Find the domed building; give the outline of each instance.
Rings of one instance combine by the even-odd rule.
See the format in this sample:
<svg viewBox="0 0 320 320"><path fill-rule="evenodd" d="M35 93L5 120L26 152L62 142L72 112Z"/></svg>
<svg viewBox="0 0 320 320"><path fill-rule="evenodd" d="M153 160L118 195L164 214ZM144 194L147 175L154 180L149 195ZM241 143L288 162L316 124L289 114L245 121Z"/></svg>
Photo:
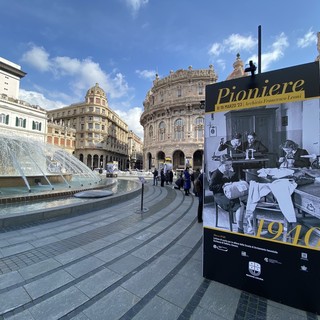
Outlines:
<svg viewBox="0 0 320 320"><path fill-rule="evenodd" d="M105 91L97 84L89 89L86 94L84 102L77 103L58 109L48 111L48 120L56 124L76 129L76 137L75 142L74 155L88 166L92 168L105 168L107 163L117 161L120 169L123 170L128 167L128 125L109 107L107 97Z"/></svg>
<svg viewBox="0 0 320 320"><path fill-rule="evenodd" d="M204 139L204 115L205 89L206 85L214 83L218 80L212 65L207 69L193 70L191 66L186 70L181 69L175 72L171 71L167 77L161 79L157 76L153 82L153 86L148 92L144 101L144 111L141 116L140 122L144 129L144 170L150 170L154 168L160 169L165 163L171 163L174 170L184 169L187 165L191 167L195 170L202 167Z"/></svg>

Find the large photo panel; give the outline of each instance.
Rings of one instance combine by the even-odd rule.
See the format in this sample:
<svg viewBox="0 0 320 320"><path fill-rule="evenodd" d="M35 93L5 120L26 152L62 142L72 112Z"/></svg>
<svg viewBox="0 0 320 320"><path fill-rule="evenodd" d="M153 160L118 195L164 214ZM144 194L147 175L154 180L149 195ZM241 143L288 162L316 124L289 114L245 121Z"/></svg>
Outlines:
<svg viewBox="0 0 320 320"><path fill-rule="evenodd" d="M320 285L320 277L316 277L320 259L320 109L319 62L312 63L217 83L206 87L205 142L205 172L206 180L204 214L204 276L266 297L298 308L320 313L320 300L310 290L311 285ZM306 282L310 282L310 287L306 288Z"/></svg>

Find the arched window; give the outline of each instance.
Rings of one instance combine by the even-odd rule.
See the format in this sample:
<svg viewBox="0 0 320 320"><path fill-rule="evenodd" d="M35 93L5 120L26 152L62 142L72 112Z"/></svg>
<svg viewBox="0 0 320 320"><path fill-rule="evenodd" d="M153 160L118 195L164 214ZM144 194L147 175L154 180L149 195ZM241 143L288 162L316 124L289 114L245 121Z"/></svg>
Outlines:
<svg viewBox="0 0 320 320"><path fill-rule="evenodd" d="M164 121L161 121L159 125L159 139L160 141L164 141L165 140L166 126Z"/></svg>
<svg viewBox="0 0 320 320"><path fill-rule="evenodd" d="M184 124L183 119L180 118L176 120L174 124L174 132L175 140L183 140L184 138Z"/></svg>
<svg viewBox="0 0 320 320"><path fill-rule="evenodd" d="M204 135L204 118L202 117L197 117L195 120L194 137L196 139L202 139Z"/></svg>

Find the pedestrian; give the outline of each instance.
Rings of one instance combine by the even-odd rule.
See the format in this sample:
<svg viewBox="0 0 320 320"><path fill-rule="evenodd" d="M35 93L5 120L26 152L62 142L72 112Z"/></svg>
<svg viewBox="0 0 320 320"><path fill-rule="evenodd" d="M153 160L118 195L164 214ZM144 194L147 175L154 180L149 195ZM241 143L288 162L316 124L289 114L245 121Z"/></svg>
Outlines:
<svg viewBox="0 0 320 320"><path fill-rule="evenodd" d="M173 182L173 172L171 169L169 172L169 182L171 186Z"/></svg>
<svg viewBox="0 0 320 320"><path fill-rule="evenodd" d="M166 185L169 185L169 174L170 170L167 170L165 174L165 179Z"/></svg>
<svg viewBox="0 0 320 320"><path fill-rule="evenodd" d="M186 168L183 173L184 179L184 187L185 195L188 196L189 194L189 193L191 186L191 177L189 171L189 167L186 167Z"/></svg>
<svg viewBox="0 0 320 320"><path fill-rule="evenodd" d="M195 195L196 196L198 196L197 193L195 186L195 181L196 181L200 174L200 172L199 168L197 169L195 170L197 171L193 171L191 175L191 180L192 184L193 192Z"/></svg>
<svg viewBox="0 0 320 320"><path fill-rule="evenodd" d="M195 183L195 190L198 197L199 202L198 203L197 218L199 223L202 223L203 221L203 204L204 198L203 200L204 194L203 189L203 185L204 177L202 169L200 172L200 175L196 178Z"/></svg>
<svg viewBox="0 0 320 320"><path fill-rule="evenodd" d="M158 182L157 184L158 180L158 170L155 168L153 172L153 185L156 186L157 186Z"/></svg>
<svg viewBox="0 0 320 320"><path fill-rule="evenodd" d="M160 173L161 187L164 187L165 178L164 169L161 169Z"/></svg>

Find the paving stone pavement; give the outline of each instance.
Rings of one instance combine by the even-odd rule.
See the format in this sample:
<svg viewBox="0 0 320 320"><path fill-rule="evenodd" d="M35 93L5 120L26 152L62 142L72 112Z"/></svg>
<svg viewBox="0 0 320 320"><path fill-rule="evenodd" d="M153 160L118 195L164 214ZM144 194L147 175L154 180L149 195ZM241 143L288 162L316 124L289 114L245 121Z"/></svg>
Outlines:
<svg viewBox="0 0 320 320"><path fill-rule="evenodd" d="M113 205L102 210L96 210L80 216L13 228L9 230L0 230L0 319L23 320L73 319L82 320L143 319L150 320L191 319L198 320L215 319L219 320L264 319L269 320L278 319L303 320L320 319L317 315L283 305L204 278L202 274L202 225L197 222L196 214L198 199L193 196L185 196L182 191L173 189L169 186L151 186L148 182L145 187L144 204L146 210L140 211L140 197Z"/></svg>

